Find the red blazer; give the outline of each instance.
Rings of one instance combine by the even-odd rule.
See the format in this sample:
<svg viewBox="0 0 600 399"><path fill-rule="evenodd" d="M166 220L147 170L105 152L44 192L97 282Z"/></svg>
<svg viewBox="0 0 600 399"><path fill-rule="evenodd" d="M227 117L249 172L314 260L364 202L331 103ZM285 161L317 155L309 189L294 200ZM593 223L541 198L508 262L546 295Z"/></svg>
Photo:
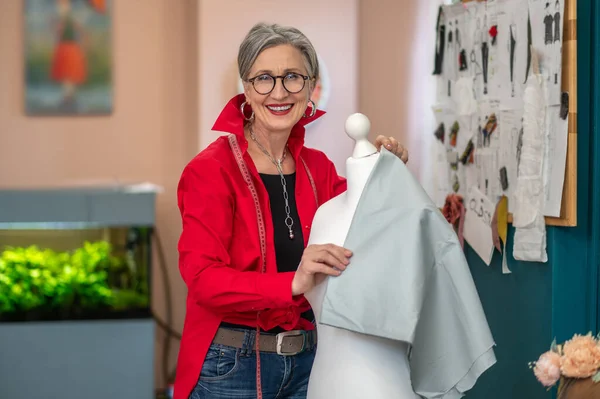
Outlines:
<svg viewBox="0 0 600 399"><path fill-rule="evenodd" d="M199 377L206 353L221 321L260 327L265 330L278 326L288 329L314 329L313 324L299 317L310 306L303 296L291 297L292 272L278 273L274 248L273 229L268 194L249 154L243 128L244 120L239 108L245 97L239 94L227 103L212 129L232 134L231 139L223 135L197 155L184 169L178 186L177 195L183 228L178 246L180 271L188 289L185 320L178 360L174 394L174 399L187 399ZM290 153L296 162L296 201L306 247L313 218L318 206L346 190L346 180L338 175L332 162L322 152L304 147L304 125L325 114L319 110L313 118L303 118L292 130L288 143ZM240 164L245 165L247 175L243 174ZM238 159L234 154L233 148L238 148ZM266 262L262 265L263 251ZM255 207L255 197L260 205Z"/></svg>

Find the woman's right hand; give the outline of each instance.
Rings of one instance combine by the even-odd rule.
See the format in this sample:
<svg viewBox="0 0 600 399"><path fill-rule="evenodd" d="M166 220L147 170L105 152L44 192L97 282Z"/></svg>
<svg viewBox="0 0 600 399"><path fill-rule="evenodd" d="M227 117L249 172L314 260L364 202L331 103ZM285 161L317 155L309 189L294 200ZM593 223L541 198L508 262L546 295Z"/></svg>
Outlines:
<svg viewBox="0 0 600 399"><path fill-rule="evenodd" d="M296 272L292 282L292 295L295 296L306 293L314 287L316 274L323 274L333 276L338 276L345 270L349 263L349 259L352 255L352 252L342 247L337 246L333 244L326 244L322 245L310 245L304 250L299 267Z"/></svg>

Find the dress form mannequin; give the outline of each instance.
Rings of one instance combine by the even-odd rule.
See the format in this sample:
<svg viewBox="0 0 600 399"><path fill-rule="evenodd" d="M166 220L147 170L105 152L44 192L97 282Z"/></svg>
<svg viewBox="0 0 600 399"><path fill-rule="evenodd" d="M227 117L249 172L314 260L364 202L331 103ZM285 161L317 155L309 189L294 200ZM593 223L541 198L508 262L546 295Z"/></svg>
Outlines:
<svg viewBox="0 0 600 399"><path fill-rule="evenodd" d="M315 287L305 295L313 309L317 323L319 343L309 382L307 399L419 399L412 389L408 360L408 345L401 342L380 338L320 324L321 308L327 284L326 276L320 276ZM363 114L354 114L346 121L346 132L356 143L353 154L346 162L348 190L322 205L315 215L308 244L320 244L331 243L343 246L364 187L379 156L377 150L367 139L370 127L369 121Z"/></svg>

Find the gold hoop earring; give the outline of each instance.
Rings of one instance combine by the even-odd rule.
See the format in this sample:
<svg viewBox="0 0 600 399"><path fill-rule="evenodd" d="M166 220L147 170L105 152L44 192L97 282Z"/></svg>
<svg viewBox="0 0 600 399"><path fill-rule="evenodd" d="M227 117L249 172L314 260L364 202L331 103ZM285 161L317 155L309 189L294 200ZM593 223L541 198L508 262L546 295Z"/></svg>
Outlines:
<svg viewBox="0 0 600 399"><path fill-rule="evenodd" d="M244 118L244 120L248 121L252 121L253 120L255 115L253 109L250 117L246 117L245 112L245 108L247 104L247 102L245 101L241 104L240 109L241 113Z"/></svg>
<svg viewBox="0 0 600 399"><path fill-rule="evenodd" d="M311 118L315 116L317 109L316 105L313 100L309 100L309 102L311 110L310 114L308 116L306 113L302 116L305 118ZM309 106L306 107L309 108Z"/></svg>

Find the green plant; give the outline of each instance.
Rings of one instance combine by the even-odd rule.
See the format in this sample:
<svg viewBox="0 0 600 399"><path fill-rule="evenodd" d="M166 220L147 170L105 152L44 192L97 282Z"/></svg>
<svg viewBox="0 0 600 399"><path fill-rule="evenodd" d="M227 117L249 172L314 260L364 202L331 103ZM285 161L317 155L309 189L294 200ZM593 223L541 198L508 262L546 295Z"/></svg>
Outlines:
<svg viewBox="0 0 600 399"><path fill-rule="evenodd" d="M130 307L143 307L148 305L147 295L134 289L126 284L117 284L117 282L137 282L136 276L132 275L124 259L113 255L110 243L103 241L85 242L83 246L71 252L57 252L32 246L25 248L11 246L0 253L0 315L11 314L39 314L40 318L45 315L60 313L64 319L74 315L81 315L88 311L107 309L126 309Z"/></svg>

